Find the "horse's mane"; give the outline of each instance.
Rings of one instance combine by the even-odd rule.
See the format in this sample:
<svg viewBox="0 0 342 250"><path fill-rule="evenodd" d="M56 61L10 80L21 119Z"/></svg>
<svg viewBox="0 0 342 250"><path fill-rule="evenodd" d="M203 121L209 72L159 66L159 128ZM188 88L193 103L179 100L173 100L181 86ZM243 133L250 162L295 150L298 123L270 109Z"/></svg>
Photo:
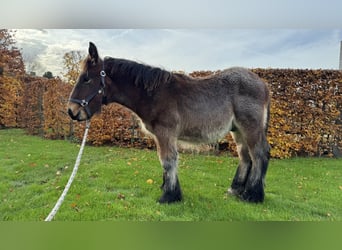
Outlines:
<svg viewBox="0 0 342 250"><path fill-rule="evenodd" d="M160 86L169 82L171 78L172 73L163 69L143 64L137 62L124 59L120 59L107 57L105 59L106 70L110 71L110 77L124 77L133 82L136 86L144 88L147 92L151 92Z"/></svg>

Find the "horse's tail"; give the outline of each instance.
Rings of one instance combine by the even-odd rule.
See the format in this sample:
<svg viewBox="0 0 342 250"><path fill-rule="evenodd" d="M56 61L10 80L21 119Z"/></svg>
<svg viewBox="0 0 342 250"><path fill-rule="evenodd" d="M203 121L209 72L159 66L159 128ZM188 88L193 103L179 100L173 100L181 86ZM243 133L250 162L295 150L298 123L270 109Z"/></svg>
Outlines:
<svg viewBox="0 0 342 250"><path fill-rule="evenodd" d="M271 99L270 92L266 83L265 84L265 90L266 98L264 106L264 128L265 136L267 137L268 130L270 119L270 111Z"/></svg>
<svg viewBox="0 0 342 250"><path fill-rule="evenodd" d="M270 119L270 99L267 104L266 110L265 114L266 112L266 116L264 126L264 131L266 136L267 136L268 130Z"/></svg>

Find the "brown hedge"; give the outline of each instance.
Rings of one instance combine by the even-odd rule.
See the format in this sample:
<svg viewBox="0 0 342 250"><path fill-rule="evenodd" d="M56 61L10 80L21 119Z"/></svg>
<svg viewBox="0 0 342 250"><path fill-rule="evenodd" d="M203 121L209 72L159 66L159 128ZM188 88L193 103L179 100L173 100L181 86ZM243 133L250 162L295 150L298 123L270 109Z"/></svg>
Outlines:
<svg viewBox="0 0 342 250"><path fill-rule="evenodd" d="M70 85L65 83L58 78L50 79L39 77L26 77L23 86L24 90L24 94L22 98L21 127L25 128L30 134L40 135L50 139L60 139L70 137L73 130L73 125L66 113L66 105L68 100L68 96L72 88Z"/></svg>
<svg viewBox="0 0 342 250"><path fill-rule="evenodd" d="M303 70L281 69L254 69L252 70L268 83L272 95L271 116L268 138L272 147L271 156L278 158L286 158L294 156L333 156L333 151L340 151L342 147L341 138L342 133L341 122L342 97L341 96L342 72L334 70ZM58 79L31 78L24 81L23 109L21 121L21 126L26 128L31 134L39 134L48 138L57 138L74 137L81 139L83 132L83 124L71 123L66 113L66 102L72 87ZM153 148L154 144L152 139L145 136L138 126L137 118L127 109L116 103L103 107L102 113L93 119L88 139L89 143L96 145L111 144L120 146L146 148ZM235 146L230 136L228 135L215 145L221 150L227 150L235 154ZM201 77L214 73L210 71L198 71L190 74L195 77Z"/></svg>
<svg viewBox="0 0 342 250"><path fill-rule="evenodd" d="M11 128L12 127L18 127L20 122L19 118L21 111L20 106L21 108L22 93L23 91L21 78L19 77L4 75L0 75L0 128L3 127Z"/></svg>
<svg viewBox="0 0 342 250"><path fill-rule="evenodd" d="M342 72L334 70L268 70L256 69L255 72L268 83L272 94L271 117L269 133L269 139L272 146L272 156L279 157L288 157L300 155L318 156L325 155L332 156L333 148L342 148L341 140L342 132L341 122L342 98L341 94L342 78Z"/></svg>

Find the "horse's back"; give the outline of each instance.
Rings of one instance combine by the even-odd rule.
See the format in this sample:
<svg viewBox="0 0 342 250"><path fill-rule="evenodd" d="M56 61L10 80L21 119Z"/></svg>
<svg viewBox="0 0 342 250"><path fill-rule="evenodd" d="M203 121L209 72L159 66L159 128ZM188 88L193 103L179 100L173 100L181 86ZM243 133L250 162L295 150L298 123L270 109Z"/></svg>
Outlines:
<svg viewBox="0 0 342 250"><path fill-rule="evenodd" d="M251 105L267 106L270 100L268 99L270 98L267 83L262 80L259 76L250 70L245 68L237 67L233 67L235 68L230 68L223 71L220 77L225 86L228 91L231 91L230 98L232 98L233 104L241 106L242 105Z"/></svg>
<svg viewBox="0 0 342 250"><path fill-rule="evenodd" d="M265 91L264 89L266 85L266 83L256 74L250 70L245 68L239 67L233 67L222 71L221 75L221 79L228 85L237 85L239 86L241 92L241 89L250 90L256 89L257 90Z"/></svg>

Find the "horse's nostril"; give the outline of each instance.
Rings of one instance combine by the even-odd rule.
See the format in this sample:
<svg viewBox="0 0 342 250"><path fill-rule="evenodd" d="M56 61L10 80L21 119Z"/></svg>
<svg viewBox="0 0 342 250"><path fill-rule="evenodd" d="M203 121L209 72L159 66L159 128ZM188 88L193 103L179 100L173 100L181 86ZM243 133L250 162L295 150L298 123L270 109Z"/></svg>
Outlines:
<svg viewBox="0 0 342 250"><path fill-rule="evenodd" d="M73 119L74 119L75 121L76 117L73 113L71 109L69 107L68 112L69 116Z"/></svg>

